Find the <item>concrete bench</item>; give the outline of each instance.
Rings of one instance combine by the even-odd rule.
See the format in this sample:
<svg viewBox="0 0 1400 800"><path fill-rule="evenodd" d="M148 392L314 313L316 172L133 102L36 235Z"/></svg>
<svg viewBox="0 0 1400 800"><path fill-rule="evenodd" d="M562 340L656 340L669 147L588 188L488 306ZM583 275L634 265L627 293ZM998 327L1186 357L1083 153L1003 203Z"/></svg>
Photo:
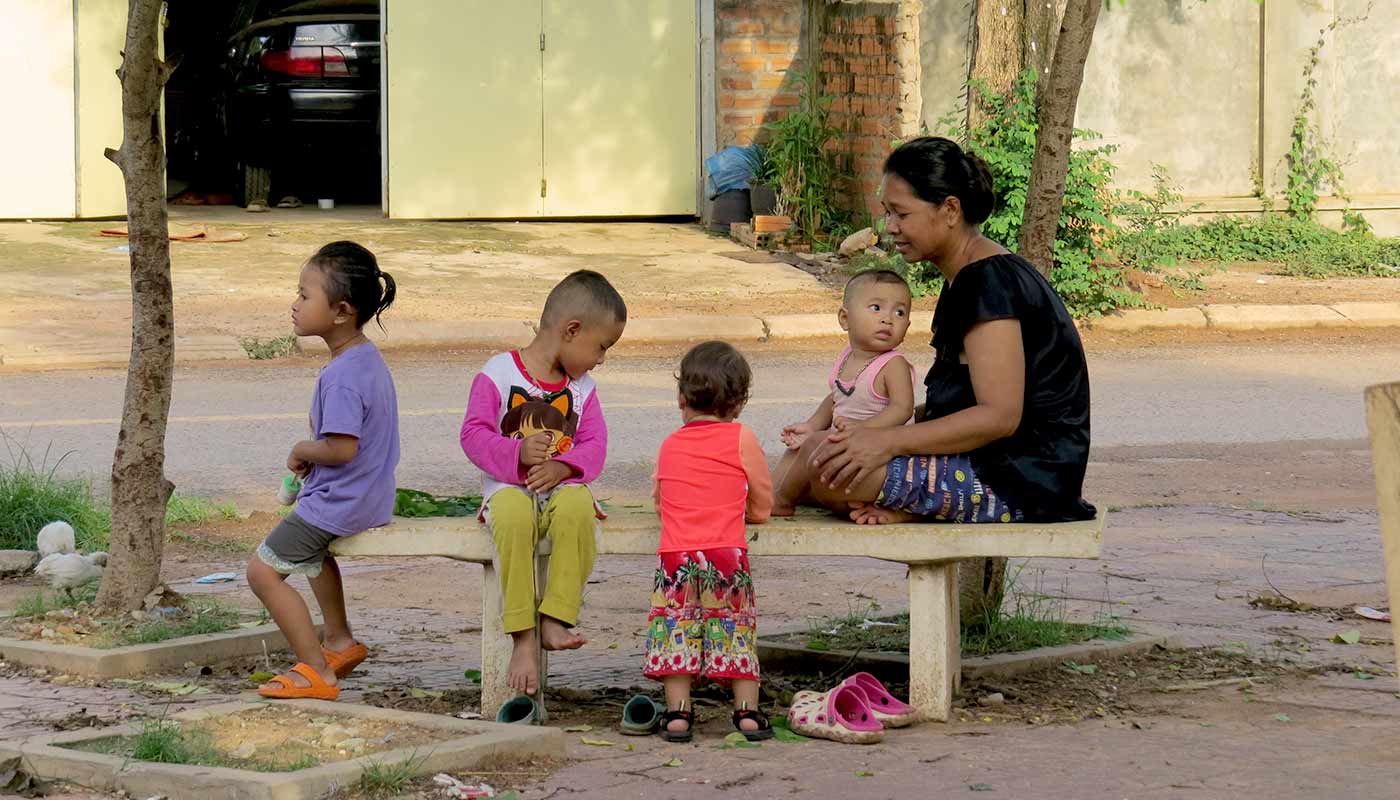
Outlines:
<svg viewBox="0 0 1400 800"><path fill-rule="evenodd" d="M947 721L960 678L960 639L956 561L962 559L988 557L1099 558L1105 512L1093 520L1075 523L966 525L914 524L859 526L823 512L803 510L797 516L749 527L749 551L752 556L820 556L867 557L902 563L909 566L910 628L910 701L926 719ZM483 565L482 660L482 710L489 714L514 695L504 684L512 645L502 628L500 587L493 563L495 551L488 531L472 518L397 519L389 526L336 541L330 551L340 557L443 557ZM660 530L655 513L625 510L611 513L602 528L599 555L655 555ZM543 585L545 559L539 557L537 585ZM542 541L539 555L548 553L548 540ZM638 604L639 620L645 612L643 599ZM638 587L639 599L648 593L647 587Z"/></svg>

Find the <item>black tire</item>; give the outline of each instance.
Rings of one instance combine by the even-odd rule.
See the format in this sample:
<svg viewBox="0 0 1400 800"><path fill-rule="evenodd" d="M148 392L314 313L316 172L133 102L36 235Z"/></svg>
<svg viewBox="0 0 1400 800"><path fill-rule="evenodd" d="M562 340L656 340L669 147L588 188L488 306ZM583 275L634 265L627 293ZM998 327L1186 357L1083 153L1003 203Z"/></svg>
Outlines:
<svg viewBox="0 0 1400 800"><path fill-rule="evenodd" d="M236 204L246 208L250 202L260 202L267 206L270 202L271 174L270 168L263 166L257 166L244 163L239 165L236 178L235 199Z"/></svg>

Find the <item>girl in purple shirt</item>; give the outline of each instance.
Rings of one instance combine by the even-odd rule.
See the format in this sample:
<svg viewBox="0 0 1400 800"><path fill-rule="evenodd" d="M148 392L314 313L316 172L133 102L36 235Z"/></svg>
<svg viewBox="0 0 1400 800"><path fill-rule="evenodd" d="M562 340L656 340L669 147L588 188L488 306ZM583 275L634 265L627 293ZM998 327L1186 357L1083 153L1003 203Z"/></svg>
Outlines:
<svg viewBox="0 0 1400 800"><path fill-rule="evenodd" d="M395 281L379 269L374 254L356 243L341 240L322 247L301 269L297 298L290 309L296 335L322 337L332 354L318 378L310 412L312 438L295 443L286 464L303 482L295 508L267 537L248 564L247 581L289 641L299 663L260 688L263 697L336 699L340 691L336 684L368 656L365 646L353 638L348 622L340 571L327 549L335 539L389 523L392 514L399 449L397 400L391 373L378 350L363 333L363 325L389 307L396 295ZM292 573L306 575L322 612L324 639L319 641L305 601L284 579Z"/></svg>

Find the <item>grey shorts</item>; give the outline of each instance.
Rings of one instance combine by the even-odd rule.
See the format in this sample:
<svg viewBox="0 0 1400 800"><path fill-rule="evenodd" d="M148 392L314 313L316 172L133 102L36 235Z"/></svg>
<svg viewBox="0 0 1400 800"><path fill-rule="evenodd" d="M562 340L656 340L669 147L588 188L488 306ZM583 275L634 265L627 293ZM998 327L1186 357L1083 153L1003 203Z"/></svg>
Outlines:
<svg viewBox="0 0 1400 800"><path fill-rule="evenodd" d="M337 536L308 523L291 511L269 534L257 550L257 556L264 563L283 575L300 574L313 578L319 575L330 544Z"/></svg>

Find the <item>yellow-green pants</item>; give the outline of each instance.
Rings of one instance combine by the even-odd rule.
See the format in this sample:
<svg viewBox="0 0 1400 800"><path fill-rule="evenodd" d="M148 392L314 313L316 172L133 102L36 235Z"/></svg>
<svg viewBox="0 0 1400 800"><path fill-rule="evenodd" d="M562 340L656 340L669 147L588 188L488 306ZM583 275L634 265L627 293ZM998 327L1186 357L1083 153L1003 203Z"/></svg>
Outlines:
<svg viewBox="0 0 1400 800"><path fill-rule="evenodd" d="M595 530L596 520L594 501L588 486L576 484L558 487L540 510L533 495L522 489L508 488L499 490L488 500L486 516L497 552L496 568L500 579L503 602L502 623L506 634L527 630L535 626L537 613L551 617L571 627L578 623L583 589L593 567L596 554ZM546 536L553 541L548 564L548 579L541 602L536 606L534 555L537 542Z"/></svg>

